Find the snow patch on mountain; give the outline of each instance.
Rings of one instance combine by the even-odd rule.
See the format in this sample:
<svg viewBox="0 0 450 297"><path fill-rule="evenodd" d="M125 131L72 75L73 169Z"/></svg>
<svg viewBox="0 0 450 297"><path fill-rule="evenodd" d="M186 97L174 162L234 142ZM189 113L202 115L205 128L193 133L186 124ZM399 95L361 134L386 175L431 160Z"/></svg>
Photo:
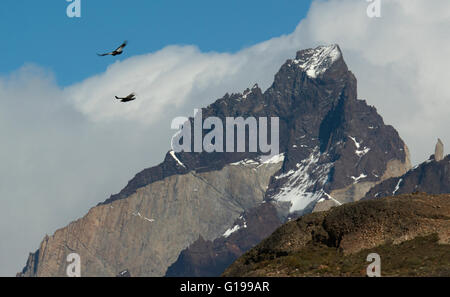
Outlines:
<svg viewBox="0 0 450 297"><path fill-rule="evenodd" d="M242 216L239 218L243 220L243 225L241 226L238 224L228 229L224 232L222 236L226 238L230 236L232 234L236 232L242 228L247 228L247 223L243 217Z"/></svg>
<svg viewBox="0 0 450 297"><path fill-rule="evenodd" d="M245 159L237 162L231 163L230 164L230 165L235 166L241 165L245 166L252 165L257 165L261 164L257 161L250 159Z"/></svg>
<svg viewBox="0 0 450 297"><path fill-rule="evenodd" d="M228 237L233 233L237 231L241 228L239 225L235 225L234 227L228 229L224 232L223 237L227 238Z"/></svg>
<svg viewBox="0 0 450 297"><path fill-rule="evenodd" d="M343 204L337 200L327 193L325 192L323 192L325 196L327 196L329 200L331 200L339 206Z"/></svg>
<svg viewBox="0 0 450 297"><path fill-rule="evenodd" d="M132 215L136 217L138 217L145 220L146 221L150 222L154 222L155 221L154 219L150 219L144 216L139 212L138 211L134 211L130 213L132 214Z"/></svg>
<svg viewBox="0 0 450 297"><path fill-rule="evenodd" d="M361 175L357 177L352 176L350 177L354 180L354 184L355 184L359 182L359 180L363 179L367 177L368 176L362 173Z"/></svg>
<svg viewBox="0 0 450 297"><path fill-rule="evenodd" d="M269 156L263 156L256 160L250 159L245 159L237 162L231 163L230 164L230 165L235 166L241 165L242 166L250 166L259 165L258 167L269 164L277 164L284 161L284 153L276 155L275 155L271 157Z"/></svg>
<svg viewBox="0 0 450 297"><path fill-rule="evenodd" d="M361 148L361 144L357 141L355 137L349 136L350 139L354 142L356 147L355 154L359 157L361 157L368 153L370 150L370 148L364 147L363 149L359 149Z"/></svg>
<svg viewBox="0 0 450 297"><path fill-rule="evenodd" d="M365 148L362 150L357 150L355 151L356 155L358 155L360 157L364 156L366 154L370 151L370 148Z"/></svg>
<svg viewBox="0 0 450 297"><path fill-rule="evenodd" d="M170 154L177 163L181 166L185 168L186 168L186 167L176 156L174 151L172 150L171 149Z"/></svg>
<svg viewBox="0 0 450 297"><path fill-rule="evenodd" d="M396 195L394 194L398 191L403 180L401 177L397 184L392 194L392 195Z"/></svg>
<svg viewBox="0 0 450 297"><path fill-rule="evenodd" d="M261 157L260 160L263 164L277 164L284 161L284 153L276 155L275 155L265 160L266 157Z"/></svg>

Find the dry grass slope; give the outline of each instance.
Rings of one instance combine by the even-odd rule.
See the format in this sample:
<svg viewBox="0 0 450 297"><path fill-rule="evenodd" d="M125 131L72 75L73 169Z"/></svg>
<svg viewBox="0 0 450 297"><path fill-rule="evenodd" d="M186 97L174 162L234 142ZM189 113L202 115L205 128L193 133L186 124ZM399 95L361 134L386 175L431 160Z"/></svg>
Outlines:
<svg viewBox="0 0 450 297"><path fill-rule="evenodd" d="M242 256L224 272L223 276L365 276L367 264L366 258L369 253L378 253L381 257L381 268L383 276L450 276L450 194L430 195L423 193L416 193L368 201L364 201L347 204L329 211L307 215L284 225L257 246Z"/></svg>

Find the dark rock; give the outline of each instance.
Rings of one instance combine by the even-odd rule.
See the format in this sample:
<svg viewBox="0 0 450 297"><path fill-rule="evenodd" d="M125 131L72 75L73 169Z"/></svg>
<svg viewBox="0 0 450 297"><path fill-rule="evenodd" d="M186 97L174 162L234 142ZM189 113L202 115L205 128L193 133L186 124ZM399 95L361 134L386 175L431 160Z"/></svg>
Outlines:
<svg viewBox="0 0 450 297"><path fill-rule="evenodd" d="M281 224L274 206L268 203L264 203L259 206L246 212L232 226L238 230L226 236L222 236L212 241L206 241L200 236L198 240L181 252L179 257L176 262L169 267L166 273L166 277L211 277L218 276L236 259L249 249L271 234Z"/></svg>
<svg viewBox="0 0 450 297"><path fill-rule="evenodd" d="M409 171L405 175L398 177L389 179L381 183L374 187L367 193L363 199L367 200L408 193L421 192L432 194L437 194L450 193L450 155L448 155L439 162L435 161L433 157Z"/></svg>

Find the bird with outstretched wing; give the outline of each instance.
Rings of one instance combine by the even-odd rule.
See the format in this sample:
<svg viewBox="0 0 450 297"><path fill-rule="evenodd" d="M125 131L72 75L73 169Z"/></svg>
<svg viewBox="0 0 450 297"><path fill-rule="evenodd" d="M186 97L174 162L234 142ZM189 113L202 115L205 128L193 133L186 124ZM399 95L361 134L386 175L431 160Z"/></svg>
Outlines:
<svg viewBox="0 0 450 297"><path fill-rule="evenodd" d="M123 52L124 47L127 45L127 41L124 41L118 48L111 52L102 54L96 54L99 56L105 56L110 55L114 56L122 54Z"/></svg>
<svg viewBox="0 0 450 297"><path fill-rule="evenodd" d="M136 99L136 97L135 93L131 93L131 94L125 97L121 97L115 96L116 99L121 100L121 102L127 102L132 101Z"/></svg>

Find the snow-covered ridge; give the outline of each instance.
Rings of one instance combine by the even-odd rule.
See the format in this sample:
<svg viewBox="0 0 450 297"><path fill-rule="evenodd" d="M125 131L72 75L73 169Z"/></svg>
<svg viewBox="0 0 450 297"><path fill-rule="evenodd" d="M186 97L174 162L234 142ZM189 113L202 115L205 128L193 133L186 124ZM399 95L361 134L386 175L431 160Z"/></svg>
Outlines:
<svg viewBox="0 0 450 297"><path fill-rule="evenodd" d="M251 89L247 89L243 92L241 96L236 99L238 101L240 101L244 99L247 99L248 95L252 93L255 89L259 88L258 84L254 84L254 85Z"/></svg>
<svg viewBox="0 0 450 297"><path fill-rule="evenodd" d="M308 76L312 78L316 78L322 74L335 62L342 56L341 51L337 45L332 45L328 46L320 46L314 49L306 50L304 53L305 58L302 58L293 60L293 63L298 65L302 69L305 71Z"/></svg>
<svg viewBox="0 0 450 297"><path fill-rule="evenodd" d="M331 163L317 165L320 157L319 147L316 147L308 158L295 165L296 169L275 177L277 179L284 178L288 178L283 188L281 188L280 192L273 197L274 200L282 202L291 202L291 207L289 211L291 213L304 210L308 205L321 199L324 195L324 191L322 190L310 192L310 189L315 185L322 188L328 180L328 175L332 165Z"/></svg>

